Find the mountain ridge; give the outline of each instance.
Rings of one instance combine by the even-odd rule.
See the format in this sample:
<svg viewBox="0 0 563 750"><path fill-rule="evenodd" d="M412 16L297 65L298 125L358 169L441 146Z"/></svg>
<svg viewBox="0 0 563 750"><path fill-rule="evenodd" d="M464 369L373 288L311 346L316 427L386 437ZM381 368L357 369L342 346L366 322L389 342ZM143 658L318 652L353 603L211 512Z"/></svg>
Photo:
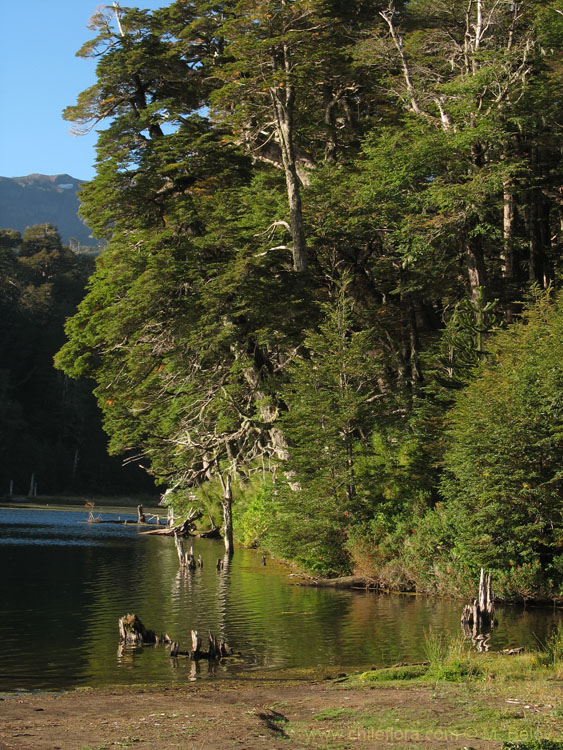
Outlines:
<svg viewBox="0 0 563 750"><path fill-rule="evenodd" d="M92 237L90 230L78 215L80 204L78 193L85 181L65 173L50 175L35 173L27 175L14 177L0 177L0 228L17 230L23 233L26 227L49 222L57 227L64 244L95 246L100 242Z"/></svg>

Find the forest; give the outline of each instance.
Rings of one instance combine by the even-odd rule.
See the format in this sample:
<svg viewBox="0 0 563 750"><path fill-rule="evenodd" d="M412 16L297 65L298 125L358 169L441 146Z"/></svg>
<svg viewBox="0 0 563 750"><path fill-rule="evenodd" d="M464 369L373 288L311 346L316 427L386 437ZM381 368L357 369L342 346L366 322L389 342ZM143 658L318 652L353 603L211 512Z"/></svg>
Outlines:
<svg viewBox="0 0 563 750"><path fill-rule="evenodd" d="M60 235L52 224L29 226L23 233L9 229L0 229L0 497L18 497L92 493L98 495L155 492L153 481L135 466L123 470L121 459L108 456L106 448L107 438L101 427L99 413L92 392L92 383L83 378L74 380L53 368L53 356L64 343L64 320L72 314L83 297L86 283L93 270L93 258L86 254L78 255L62 244Z"/></svg>
<svg viewBox="0 0 563 750"><path fill-rule="evenodd" d="M560 599L563 594L563 302L560 292L563 209L561 144L563 3L559 0L385 0L178 0L156 11L119 7L97 11L91 20L92 39L76 53L97 60L97 81L63 112L78 133L99 128L95 178L81 189L82 215L96 236L107 241L78 309L66 324L67 340L56 356L56 366L71 378L92 378L111 453L143 464L179 513L197 504L215 517L232 514L235 538L321 576L357 572L389 588L467 595L481 566L493 571L495 590L504 599Z"/></svg>

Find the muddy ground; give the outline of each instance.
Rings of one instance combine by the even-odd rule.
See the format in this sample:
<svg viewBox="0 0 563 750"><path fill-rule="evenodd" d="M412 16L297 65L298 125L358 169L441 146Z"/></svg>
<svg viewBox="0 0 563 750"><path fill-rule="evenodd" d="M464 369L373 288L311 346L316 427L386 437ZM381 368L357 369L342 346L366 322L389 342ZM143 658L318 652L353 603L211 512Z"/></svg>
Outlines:
<svg viewBox="0 0 563 750"><path fill-rule="evenodd" d="M374 748L402 748L432 750L448 748L501 748L501 741L480 739L477 724L472 723L472 706L457 693L441 692L431 687L359 687L336 681L294 682L263 679L257 680L192 684L185 687L85 689L65 693L4 695L0 701L0 749L99 750L128 747L161 750L195 750L239 748L257 749L324 748L335 750Z"/></svg>

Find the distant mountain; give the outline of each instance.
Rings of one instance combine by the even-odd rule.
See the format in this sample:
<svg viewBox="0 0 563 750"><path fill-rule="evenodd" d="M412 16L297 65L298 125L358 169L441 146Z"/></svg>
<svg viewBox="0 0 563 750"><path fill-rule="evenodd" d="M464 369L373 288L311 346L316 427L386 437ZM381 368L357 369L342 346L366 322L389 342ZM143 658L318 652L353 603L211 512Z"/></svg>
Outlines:
<svg viewBox="0 0 563 750"><path fill-rule="evenodd" d="M74 178L66 174L49 176L38 174L32 174L27 176L10 178L0 177L0 229L13 229L23 232L26 227L49 222L57 227L64 244L69 245L72 238L81 244L91 246L99 244L97 240L93 239L88 228L78 216L79 204L77 193L79 188L85 181Z"/></svg>

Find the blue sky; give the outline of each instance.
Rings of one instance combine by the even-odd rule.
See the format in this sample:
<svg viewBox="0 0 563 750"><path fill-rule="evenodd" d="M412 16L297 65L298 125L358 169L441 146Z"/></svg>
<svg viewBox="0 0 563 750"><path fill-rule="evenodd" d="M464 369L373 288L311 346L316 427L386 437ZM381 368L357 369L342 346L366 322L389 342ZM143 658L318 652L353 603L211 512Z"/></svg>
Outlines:
<svg viewBox="0 0 563 750"><path fill-rule="evenodd" d="M70 134L70 123L62 120L61 113L66 106L74 103L79 92L95 82L95 61L75 57L75 53L92 34L86 26L93 12L102 5L94 0L0 0L0 177L11 177L37 173L52 175L65 173L80 179L93 178L96 135L74 136ZM169 4L166 0L139 0L133 3L122 0L121 4L153 9Z"/></svg>

